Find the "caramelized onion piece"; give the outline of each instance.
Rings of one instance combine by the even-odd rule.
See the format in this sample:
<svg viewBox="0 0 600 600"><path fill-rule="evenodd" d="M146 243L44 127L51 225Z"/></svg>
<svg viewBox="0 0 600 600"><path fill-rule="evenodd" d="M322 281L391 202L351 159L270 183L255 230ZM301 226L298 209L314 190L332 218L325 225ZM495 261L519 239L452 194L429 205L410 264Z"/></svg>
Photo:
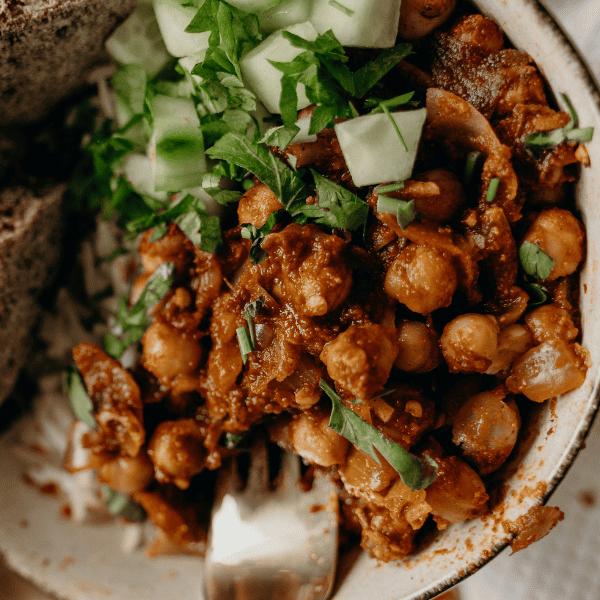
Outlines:
<svg viewBox="0 0 600 600"><path fill-rule="evenodd" d="M502 144L487 119L469 103L456 95L441 89L433 88L427 90L427 135L431 138L443 138L446 143L466 151L480 151L487 157L483 166L480 204L485 205L485 197L491 180L497 177L500 181L494 201L502 206L514 200L517 192L518 181L510 160L511 154L510 149ZM510 215L506 215L511 220Z"/></svg>
<svg viewBox="0 0 600 600"><path fill-rule="evenodd" d="M133 457L137 455L145 439L142 415L143 409L139 387L129 372L124 369L119 362L110 357L94 344L84 342L73 348L73 356L76 364L83 377L89 395L93 404L95 417L99 427L99 432L89 434L95 444L102 446L106 450Z"/></svg>

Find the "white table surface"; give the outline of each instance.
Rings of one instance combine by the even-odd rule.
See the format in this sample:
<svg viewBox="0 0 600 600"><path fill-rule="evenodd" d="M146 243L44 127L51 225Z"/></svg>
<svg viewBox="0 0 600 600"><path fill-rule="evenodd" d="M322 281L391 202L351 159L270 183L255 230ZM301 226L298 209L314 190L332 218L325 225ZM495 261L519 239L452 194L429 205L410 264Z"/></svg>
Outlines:
<svg viewBox="0 0 600 600"><path fill-rule="evenodd" d="M552 600L556 598L572 600L598 600L600 585L600 474L596 466L600 463L600 421L597 421L588 440L588 444L549 503L558 506L565 512L565 519L548 538L521 552L518 560L512 560L508 552L504 552L478 573L459 585L453 595L459 595L464 600ZM544 4L578 47L596 78L600 83L600 0L543 0ZM4 565L0 561L0 600L53 600Z"/></svg>

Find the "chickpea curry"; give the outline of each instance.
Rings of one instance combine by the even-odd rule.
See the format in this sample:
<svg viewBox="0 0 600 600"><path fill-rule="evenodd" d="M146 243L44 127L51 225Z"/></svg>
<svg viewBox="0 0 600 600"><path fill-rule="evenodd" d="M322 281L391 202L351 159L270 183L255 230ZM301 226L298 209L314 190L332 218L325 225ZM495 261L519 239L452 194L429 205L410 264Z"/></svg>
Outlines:
<svg viewBox="0 0 600 600"><path fill-rule="evenodd" d="M551 107L543 80L529 56L511 47L494 21L480 14L455 14L443 25L419 35L405 20L400 32L419 49L390 69L379 92L393 96L414 90L413 100L426 107L426 118L411 176L397 184L355 186L334 126L325 127L312 140L268 145L271 158L297 169L309 169L356 198L365 211L359 227L334 226L322 220L295 219L288 201L255 173L223 232L223 242L215 253L204 250L174 221L158 236L154 228L143 233L138 249L143 271L134 283L128 304L134 307L153 276L168 267L171 285L149 312L150 324L141 337L141 358L131 370L93 344L80 343L72 352L92 403L96 426L70 444L84 446L101 482L139 502L172 546L184 551L206 535L202 524L210 510L210 473L236 452L236 440L260 430L287 451L299 454L309 467L326 471L339 485L342 523L347 531L360 535L362 547L380 561L396 560L411 552L417 532L429 521L441 528L488 512L488 477L505 463L518 439L523 409L529 401L542 402L579 387L585 380L589 357L582 347L578 308L578 272L585 257L585 230L569 201L569 188L586 156L584 146L567 137L552 145L532 147L536 134L565 129L575 116ZM379 463L329 426L333 400L322 389L329 388L345 408L435 473L428 486L408 486L403 475L379 452ZM326 193L314 188L300 200L304 210L320 208ZM299 119L318 114L313 104L299 112ZM350 53L351 61L361 62L365 51Z"/></svg>

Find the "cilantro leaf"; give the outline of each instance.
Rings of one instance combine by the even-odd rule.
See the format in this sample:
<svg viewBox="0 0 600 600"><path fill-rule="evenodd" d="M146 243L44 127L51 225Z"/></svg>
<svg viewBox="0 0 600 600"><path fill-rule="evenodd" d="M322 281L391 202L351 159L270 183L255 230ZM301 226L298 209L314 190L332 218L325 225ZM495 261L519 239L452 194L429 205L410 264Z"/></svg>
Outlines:
<svg viewBox="0 0 600 600"><path fill-rule="evenodd" d="M540 284L527 282L523 286L525 290L530 297L530 301L528 303L528 307L535 307L543 305L547 301L549 297L549 293L548 289L544 286Z"/></svg>
<svg viewBox="0 0 600 600"><path fill-rule="evenodd" d="M341 186L311 170L315 182L318 201L318 204L308 205L302 201L292 207L292 216L301 213L318 223L334 228L348 229L354 231L365 225L368 214L368 204Z"/></svg>
<svg viewBox="0 0 600 600"><path fill-rule="evenodd" d="M72 410L76 417L88 425L92 429L96 429L96 421L93 412L93 404L88 394L81 376L75 367L71 367L64 373L63 380L63 386L65 393L69 398Z"/></svg>
<svg viewBox="0 0 600 600"><path fill-rule="evenodd" d="M291 220L291 216L289 212L283 209L279 209L270 214L265 223L259 228L250 223L245 223L241 225L241 234L244 239L249 239L252 243L249 256L251 263L255 265L264 262L268 254L261 248L262 241L270 233L276 224L281 223L288 224Z"/></svg>
<svg viewBox="0 0 600 600"><path fill-rule="evenodd" d="M329 423L329 427L373 459L377 464L381 464L380 459L375 449L380 453L399 474L402 480L412 491L424 489L437 478L437 463L427 455L425 460L409 453L401 446L386 437L377 429L363 420L355 413L344 405L339 395L321 379L320 385L332 402L332 410Z"/></svg>
<svg viewBox="0 0 600 600"><path fill-rule="evenodd" d="M519 250L519 260L524 271L529 275L537 279L544 280L549 276L551 271L554 267L554 260L539 248L540 247L536 244L525 241L521 246Z"/></svg>
<svg viewBox="0 0 600 600"><path fill-rule="evenodd" d="M139 341L151 322L150 318L147 314L148 310L165 297L175 278L174 263L169 262L161 265L149 278L139 298L132 308L128 311L126 300L122 301L121 307L116 317L116 327L122 332L118 335L109 331L105 336L104 342L107 353L118 360L130 345Z"/></svg>
<svg viewBox="0 0 600 600"><path fill-rule="evenodd" d="M414 92L410 92L387 100L373 97L367 99L364 104L364 108L373 108L369 114L374 114L384 112L384 106L390 109L396 108L399 106L409 104L419 104L411 102L412 97L414 96Z"/></svg>
<svg viewBox="0 0 600 600"><path fill-rule="evenodd" d="M393 47L384 50L372 61L366 64L354 73L355 97L361 98L373 87L397 64L412 53L412 45L405 43L401 43Z"/></svg>
<svg viewBox="0 0 600 600"><path fill-rule="evenodd" d="M282 126L269 129L259 141L260 143L264 143L270 146L275 146L282 150L284 150L292 141L301 129L296 125L291 125L289 126Z"/></svg>
<svg viewBox="0 0 600 600"><path fill-rule="evenodd" d="M225 160L241 167L252 173L272 191L286 208L296 201L305 198L309 195L301 177L265 148L247 137L235 132L229 132L206 152L211 158Z"/></svg>

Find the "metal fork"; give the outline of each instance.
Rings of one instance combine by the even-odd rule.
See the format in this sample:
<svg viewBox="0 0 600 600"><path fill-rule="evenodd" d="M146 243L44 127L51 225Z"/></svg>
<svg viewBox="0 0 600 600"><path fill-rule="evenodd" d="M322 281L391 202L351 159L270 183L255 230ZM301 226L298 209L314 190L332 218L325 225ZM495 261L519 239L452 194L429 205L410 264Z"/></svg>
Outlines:
<svg viewBox="0 0 600 600"><path fill-rule="evenodd" d="M300 465L297 455L283 453L277 488L270 492L267 450L263 440L253 445L247 485L243 491L235 460L231 461L229 468L222 469L217 482L216 500L213 509L205 565L205 591L207 600L325 600L332 591L337 560L338 532L338 502L334 484L325 476L318 474L310 491L304 492L299 489Z"/></svg>

